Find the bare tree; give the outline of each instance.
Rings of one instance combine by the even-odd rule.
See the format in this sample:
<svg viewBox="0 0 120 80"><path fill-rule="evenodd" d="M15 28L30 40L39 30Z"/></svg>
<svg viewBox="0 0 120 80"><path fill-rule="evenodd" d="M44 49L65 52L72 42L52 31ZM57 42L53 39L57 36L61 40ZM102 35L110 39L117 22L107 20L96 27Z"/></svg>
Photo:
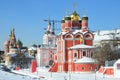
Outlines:
<svg viewBox="0 0 120 80"><path fill-rule="evenodd" d="M113 49L112 50L111 43L105 43L103 46L96 48L94 55L93 53L93 58L97 59L100 65L105 65L105 61L109 61L118 59L119 57L120 59L120 53L117 51L119 50Z"/></svg>

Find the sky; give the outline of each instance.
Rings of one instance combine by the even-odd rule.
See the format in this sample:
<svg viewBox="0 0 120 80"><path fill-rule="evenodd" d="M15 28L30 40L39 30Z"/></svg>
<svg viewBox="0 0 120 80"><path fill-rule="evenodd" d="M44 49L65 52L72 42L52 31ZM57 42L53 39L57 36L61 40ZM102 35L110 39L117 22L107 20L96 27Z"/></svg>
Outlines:
<svg viewBox="0 0 120 80"><path fill-rule="evenodd" d="M73 4L76 4L76 8L77 14L78 12L81 18L85 13L89 18L89 29L93 31L100 30L108 30L120 28L120 0L0 0L0 50L3 49L4 49L4 43L8 38L10 33L10 29L15 28L15 31L16 39L20 39L23 43L23 45L29 47L34 44L42 44L42 40L44 32L45 31L44 28L47 28L48 24L48 22L46 22L43 20L48 19L61 21L64 17L65 15L70 14L74 11L75 8L74 8ZM62 23L58 22L56 23L55 24L55 33L57 34L60 32L61 24Z"/></svg>

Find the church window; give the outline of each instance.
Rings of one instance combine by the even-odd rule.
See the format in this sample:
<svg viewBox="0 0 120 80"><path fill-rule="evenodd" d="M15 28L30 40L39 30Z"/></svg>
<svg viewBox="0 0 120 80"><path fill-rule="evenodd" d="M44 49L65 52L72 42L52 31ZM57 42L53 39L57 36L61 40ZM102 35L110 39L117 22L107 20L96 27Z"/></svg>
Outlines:
<svg viewBox="0 0 120 80"><path fill-rule="evenodd" d="M86 56L86 51L83 51L83 56Z"/></svg>
<svg viewBox="0 0 120 80"><path fill-rule="evenodd" d="M50 58L52 58L52 54L51 53Z"/></svg>
<svg viewBox="0 0 120 80"><path fill-rule="evenodd" d="M68 33L65 37L66 40L72 40L73 39L73 35L69 34Z"/></svg>
<svg viewBox="0 0 120 80"><path fill-rule="evenodd" d="M86 35L86 38L90 38L90 35Z"/></svg>
<svg viewBox="0 0 120 80"><path fill-rule="evenodd" d="M67 35L66 38L72 38L71 35Z"/></svg>
<svg viewBox="0 0 120 80"><path fill-rule="evenodd" d="M80 38L80 35L76 35L75 38Z"/></svg>
<svg viewBox="0 0 120 80"><path fill-rule="evenodd" d="M82 70L84 70L84 67L82 67Z"/></svg>
<svg viewBox="0 0 120 80"><path fill-rule="evenodd" d="M74 53L74 57L77 57L77 53Z"/></svg>

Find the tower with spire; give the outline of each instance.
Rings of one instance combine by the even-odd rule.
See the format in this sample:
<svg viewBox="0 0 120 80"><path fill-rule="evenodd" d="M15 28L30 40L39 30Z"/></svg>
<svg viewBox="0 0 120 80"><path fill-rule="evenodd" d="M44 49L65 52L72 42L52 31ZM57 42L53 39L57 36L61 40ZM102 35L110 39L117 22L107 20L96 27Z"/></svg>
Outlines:
<svg viewBox="0 0 120 80"><path fill-rule="evenodd" d="M43 44L41 45L49 47L55 47L56 45L55 41L56 43L56 36L53 31L53 29L50 22L49 21L48 26L44 34L43 39Z"/></svg>
<svg viewBox="0 0 120 80"><path fill-rule="evenodd" d="M51 25L50 21L48 21L48 26L44 33L43 38L43 43L42 43L40 48L38 48L37 53L38 56L40 56L38 59L38 64L40 62L39 66L45 66L43 67L47 66L51 66L54 61L54 55L56 52L56 47L57 49L56 44L56 36Z"/></svg>
<svg viewBox="0 0 120 80"><path fill-rule="evenodd" d="M21 41L19 39L17 40L16 41L15 30L13 27L10 32L10 34L8 40L5 41L4 45L5 59L5 64L6 66L10 66L11 64L11 58L14 53L15 55L21 53L24 53L20 51L22 51L22 49L23 45Z"/></svg>
<svg viewBox="0 0 120 80"><path fill-rule="evenodd" d="M8 40L5 41L4 46L4 51L5 53L9 53L11 49L16 48L21 48L22 47L22 43L19 39L17 40L16 41L15 30L13 27L10 32L10 34Z"/></svg>

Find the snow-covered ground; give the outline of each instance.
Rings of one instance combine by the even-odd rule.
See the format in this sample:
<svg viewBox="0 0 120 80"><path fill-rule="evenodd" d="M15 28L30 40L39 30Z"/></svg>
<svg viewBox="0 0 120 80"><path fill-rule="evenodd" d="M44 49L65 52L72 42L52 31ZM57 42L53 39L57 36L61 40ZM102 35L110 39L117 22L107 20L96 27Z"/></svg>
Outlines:
<svg viewBox="0 0 120 80"><path fill-rule="evenodd" d="M26 70L12 71L14 72L14 73L10 73L8 72L0 71L0 80L120 80L120 78L118 79L119 78L115 78L112 76L104 76L101 74L95 73L97 74L93 73L55 73L51 72L53 73L46 71L48 70L42 69L38 69L38 71L34 73L31 73L30 70ZM15 73L14 75L15 72L16 74Z"/></svg>

